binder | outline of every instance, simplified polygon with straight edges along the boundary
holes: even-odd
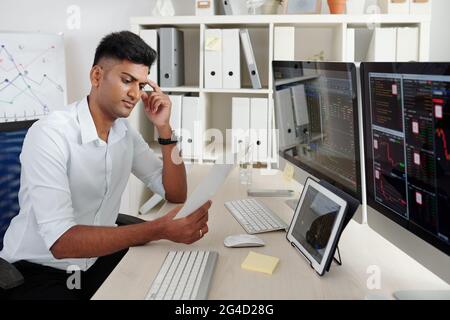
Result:
[[[170,118],[169,122],[172,129],[177,136],[181,136],[182,114],[182,103],[183,95],[179,94],[180,95],[169,95],[169,97],[172,103],[172,106]],[[154,133],[155,140],[156,142],[159,136],[156,127]]]
[[[183,32],[175,28],[160,28],[159,34],[160,36],[160,87],[176,87],[184,85],[185,80],[184,73],[184,37]]]
[[[348,30],[347,28],[346,42],[347,40],[346,49],[346,57],[345,61],[350,62],[354,62],[355,60],[355,49],[356,51],[355,44],[355,29],[349,28]]]
[[[410,0],[378,0],[378,4],[381,10],[381,13],[388,14],[409,14],[410,8]]]
[[[295,60],[295,27],[274,27],[274,60],[280,60],[291,61]]]
[[[396,32],[397,34],[396,28],[376,28],[374,30],[366,60],[372,62],[391,62],[396,60]]]
[[[205,108],[200,103],[199,97],[183,96],[182,105],[182,118],[181,141],[182,156],[189,158],[201,158],[203,151],[203,143],[204,129],[206,118]]]
[[[308,110],[307,105],[306,94],[304,85],[298,85],[291,88],[292,100],[296,126],[300,127],[308,124],[309,122]]]
[[[222,57],[223,67],[222,71],[223,83],[223,88],[232,89],[237,89],[241,88],[240,63],[240,48],[239,29],[223,29],[222,32],[223,45],[222,48]]]
[[[240,38],[247,64],[250,78],[252,83],[252,87],[255,89],[261,89],[262,87],[260,78],[259,73],[257,67],[255,58],[251,43],[248,29],[240,29]]]
[[[252,157],[254,162],[266,162],[268,155],[268,98],[251,98],[250,103],[250,141],[252,145],[253,149]]]
[[[425,14],[426,15],[431,15],[432,11],[432,4],[431,0],[410,0],[410,14],[415,15]]]
[[[157,30],[149,30],[143,29],[145,30],[140,30],[139,36],[153,49],[157,52],[159,56],[158,41],[158,34]],[[158,70],[158,61],[159,57],[158,58],[151,67],[150,72],[147,78],[157,83],[159,83]]]
[[[275,92],[274,97],[276,105],[280,107],[275,108],[275,112],[277,127],[279,131],[279,146],[281,150],[287,147],[294,145],[296,143],[295,124],[294,122],[293,105],[290,87]]]
[[[205,80],[205,88],[222,88],[222,29],[205,29],[205,45],[204,49],[205,59],[205,68],[204,72]]]
[[[225,14],[226,15],[233,15],[233,11],[232,9],[230,0],[220,0],[222,5],[223,10]]]
[[[398,62],[402,62],[419,61],[419,31],[417,27],[412,28],[397,28],[397,37],[396,60]]]
[[[241,149],[241,145],[247,141],[249,142],[250,116],[250,98],[244,98],[232,97],[232,136],[231,134],[232,141],[232,154],[238,154]]]

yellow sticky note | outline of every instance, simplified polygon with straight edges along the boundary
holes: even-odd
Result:
[[[208,36],[205,41],[205,49],[208,51],[219,51],[223,50],[221,48],[222,45],[221,42],[221,38],[216,36]]]
[[[274,257],[266,255],[260,254],[250,251],[248,255],[241,265],[241,268],[248,270],[266,273],[271,275],[275,269],[279,261],[279,258]]]
[[[285,180],[289,181],[293,179],[294,173],[294,167],[292,165],[288,164],[287,163],[283,172],[283,176]]]

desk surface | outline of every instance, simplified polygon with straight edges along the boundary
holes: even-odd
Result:
[[[419,289],[428,290],[450,290],[449,285],[366,226],[351,221],[343,233],[339,244],[343,266],[332,265],[330,272],[322,277],[318,276],[303,257],[287,241],[285,232],[272,232],[258,235],[266,242],[266,246],[257,248],[225,248],[222,242],[227,235],[246,233],[224,206],[225,201],[246,198],[246,186],[239,184],[238,170],[236,167],[213,199],[213,203],[209,213],[209,233],[199,241],[191,245],[177,244],[164,240],[150,243],[144,246],[131,248],[126,255],[95,294],[93,299],[144,299],[169,250],[213,250],[218,252],[219,256],[209,292],[209,299],[364,299],[369,293],[380,293],[388,295],[397,290]],[[272,275],[243,270],[240,266],[250,250],[280,258],[280,262]],[[289,182],[283,179],[281,172],[275,171],[276,175],[264,175],[264,170],[253,170],[253,188],[287,188],[301,191],[302,186],[294,181]],[[284,202],[285,198],[259,198],[286,222],[290,223],[293,212]],[[191,192],[212,167],[198,165],[193,167],[188,176],[189,192]],[[170,210],[175,205],[166,203],[157,214],[142,216],[149,220]],[[380,290],[370,290],[371,285],[375,284],[375,273],[380,275]]]

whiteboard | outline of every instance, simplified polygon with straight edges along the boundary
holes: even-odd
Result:
[[[39,119],[54,110],[62,109],[67,103],[64,49],[63,35],[36,33],[14,32],[0,32],[0,122],[8,122],[26,120]]]

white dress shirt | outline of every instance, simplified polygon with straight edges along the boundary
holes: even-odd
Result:
[[[20,157],[22,167],[19,196],[20,212],[12,221],[4,237],[4,248],[0,253],[0,257],[12,263],[20,260],[24,260],[64,270],[71,265],[78,265],[81,270],[87,270],[97,259],[55,259],[49,249],[67,230],[76,225],[114,226],[119,212],[121,198],[131,172],[153,191],[164,197],[165,193],[162,181],[162,163],[137,131],[132,128],[126,119],[117,119],[110,130],[107,143],[99,138],[86,98],[73,104],[64,111],[56,111],[45,118],[38,121],[30,128],[26,136]]]

